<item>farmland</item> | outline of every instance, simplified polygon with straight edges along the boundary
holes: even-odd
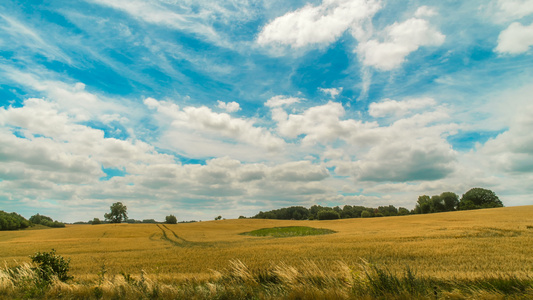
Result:
[[[53,248],[64,257],[72,259],[70,273],[76,282],[96,282],[103,273],[109,278],[127,274],[133,276],[145,276],[163,284],[182,281],[208,281],[241,264],[252,273],[261,270],[271,270],[276,266],[290,266],[311,268],[326,274],[339,272],[338,268],[349,268],[355,272],[364,264],[383,267],[392,274],[401,274],[408,268],[421,278],[463,281],[491,278],[513,278],[517,280],[530,280],[533,276],[533,206],[523,206],[458,212],[365,219],[349,219],[329,221],[291,221],[244,219],[174,224],[133,224],[69,225],[65,228],[0,232],[0,259],[9,267],[29,262],[29,256],[37,251],[48,251]],[[333,230],[333,234],[289,237],[258,237],[241,234],[264,228],[282,227],[303,226]]]

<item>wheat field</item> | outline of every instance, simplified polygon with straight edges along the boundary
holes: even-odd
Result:
[[[35,252],[56,249],[57,253],[71,259],[71,274],[77,278],[93,278],[104,269],[107,274],[139,274],[143,272],[164,281],[179,278],[205,278],[230,266],[231,261],[238,260],[251,269],[260,269],[279,264],[300,265],[311,262],[326,269],[340,261],[348,265],[356,265],[364,261],[384,266],[393,271],[403,270],[407,266],[418,274],[435,278],[481,278],[488,274],[524,278],[530,278],[533,273],[533,206],[514,207],[420,215],[363,219],[350,219],[327,221],[292,221],[245,219],[174,224],[130,224],[70,225],[65,228],[0,232],[0,259],[7,266],[30,262],[29,256]],[[285,238],[255,237],[240,234],[257,229],[281,226],[305,226],[335,230],[334,234]]]

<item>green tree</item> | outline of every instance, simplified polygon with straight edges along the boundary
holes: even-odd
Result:
[[[403,207],[399,207],[398,211],[398,215],[402,216],[403,215],[409,215],[410,211],[409,213],[409,210]]]
[[[170,224],[176,224],[177,222],[177,217],[171,214],[172,215],[166,216],[165,221],[165,223]]]
[[[222,219],[222,215],[221,217],[220,215],[216,217],[215,220],[221,220]]]
[[[120,223],[123,221],[127,220],[127,207],[120,202],[115,202],[117,203],[113,203],[110,207],[110,213],[106,213],[104,216],[106,220],[112,223]]]
[[[431,204],[430,206],[431,199],[430,197],[426,195],[423,195],[418,197],[417,204],[414,211],[418,214],[426,214],[431,212]]]
[[[492,191],[487,189],[479,188],[472,188],[463,195],[459,203],[459,209],[464,210],[471,209],[490,208],[499,207],[503,207],[503,204],[496,194]]]
[[[91,221],[89,222],[93,225],[97,225],[102,223],[100,219],[99,218],[95,218]]]
[[[318,220],[329,220],[340,219],[340,214],[336,211],[332,209],[330,210],[323,210],[318,212],[317,216]]]
[[[365,211],[362,211],[361,216],[363,218],[368,218],[373,217],[373,214],[367,210],[363,210]]]
[[[459,196],[456,194],[452,192],[443,192],[440,196],[444,203],[445,209],[447,211],[455,211],[457,208],[459,204]]]
[[[433,213],[444,212],[445,210],[445,206],[443,200],[440,196],[436,195],[435,195],[430,198],[430,212]]]

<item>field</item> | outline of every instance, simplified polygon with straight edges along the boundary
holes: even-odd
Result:
[[[113,281],[120,277],[138,282],[149,279],[161,285],[169,285],[181,283],[214,284],[224,276],[260,278],[277,275],[270,283],[281,282],[287,272],[311,272],[321,278],[336,278],[338,285],[346,284],[347,293],[324,298],[346,298],[355,297],[353,277],[379,272],[401,281],[407,269],[418,278],[442,287],[438,297],[465,293],[465,289],[453,286],[453,282],[465,284],[499,279],[519,282],[521,291],[511,293],[513,297],[532,296],[533,260],[533,206],[515,207],[395,217],[325,221],[289,221],[248,219],[226,220],[170,225],[162,224],[69,225],[65,228],[0,232],[0,261],[5,261],[6,268],[30,262],[29,255],[39,251],[50,251],[53,247],[60,255],[71,259],[70,275],[75,276],[72,285],[102,285],[102,280]],[[259,229],[285,226],[305,226],[332,230],[336,233],[322,235],[283,237],[259,237],[241,234]],[[491,296],[506,296],[500,289],[488,287],[487,291],[470,291],[470,296],[476,298],[486,292]],[[287,296],[289,291],[269,291],[270,295]],[[422,298],[433,296],[422,291],[418,294]],[[95,293],[96,298],[107,295]]]

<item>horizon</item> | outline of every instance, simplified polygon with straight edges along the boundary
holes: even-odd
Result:
[[[0,210],[15,212],[27,218],[37,213],[70,223],[101,218],[115,201],[127,205],[129,218],[162,220],[171,213],[181,220],[211,220],[219,215],[228,219],[291,206],[386,206],[413,208],[419,196],[455,192],[459,197],[474,186],[493,190],[506,207],[532,205],[533,155],[533,0],[499,0],[450,3],[435,1],[398,3],[382,0],[263,1],[259,0],[205,1],[82,0],[57,3],[36,0],[29,4],[11,0],[0,5]]]

